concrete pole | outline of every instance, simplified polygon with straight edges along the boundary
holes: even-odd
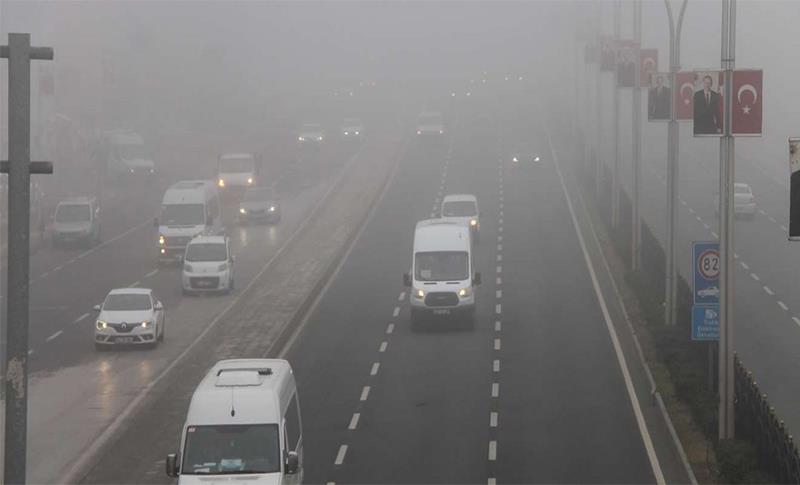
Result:
[[[631,239],[631,269],[635,271],[639,269],[641,264],[641,225],[639,209],[639,196],[641,176],[640,164],[641,154],[641,81],[641,37],[642,5],[641,0],[633,0],[633,34],[636,45],[635,71],[634,80],[632,110],[632,131],[632,198],[631,226],[632,230]]]
[[[612,180],[611,209],[611,221],[612,227],[616,228],[619,223],[619,204],[621,187],[619,174],[620,156],[619,130],[620,124],[620,104],[618,84],[618,70],[615,63],[613,82],[613,105],[614,127],[614,154]],[[620,32],[621,0],[614,0],[613,10],[614,38],[615,43],[619,42],[620,38]],[[617,47],[615,44],[615,51]]]
[[[723,135],[720,141],[719,208],[720,222],[720,305],[719,384],[719,439],[731,439],[735,437],[734,416],[734,250],[734,212],[733,207],[735,171],[735,147],[731,129],[732,121],[732,76],[735,65],[735,46],[736,0],[723,0],[722,21],[721,64],[724,74],[724,98]]]

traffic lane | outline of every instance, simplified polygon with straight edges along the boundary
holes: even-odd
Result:
[[[31,335],[29,340],[35,352],[34,369],[51,369],[92,358],[93,352],[87,354],[82,348],[92,344],[91,327],[78,335],[86,339],[78,352],[50,352],[44,349],[51,344],[62,348],[61,337],[68,337],[75,332],[68,331],[74,327],[82,328],[94,322],[92,307],[101,302],[109,290],[116,287],[140,285],[145,278],[163,300],[168,311],[180,301],[180,266],[157,268],[156,263],[157,250],[155,229],[149,224],[145,224],[124,237],[98,249],[58,271],[53,272],[39,284],[33,286],[31,293]],[[256,247],[260,244],[266,247],[277,245],[285,227],[294,227],[318,196],[322,193],[322,183],[318,180],[317,185],[297,192],[297,198],[285,199],[284,220],[279,226],[262,226],[270,230],[262,231],[255,225],[251,231],[232,231],[232,236],[234,247],[254,241],[253,254],[258,254]],[[246,257],[236,264],[237,270],[249,268]],[[338,154],[334,164],[340,164],[344,154]],[[237,238],[243,234],[245,238],[240,242]],[[228,227],[235,227],[232,218]]]
[[[653,483],[654,477],[604,320],[590,279],[553,163],[548,161],[525,170],[518,170],[508,184],[503,245],[503,306],[499,382],[502,394],[499,403],[497,481],[511,483]]]
[[[353,249],[308,319],[307,324],[287,355],[297,377],[303,421],[306,482],[318,483],[328,480],[334,468],[334,461],[341,442],[349,438],[348,425],[363,393],[373,363],[381,353],[380,344],[390,337],[400,322],[395,314],[403,304],[398,293],[403,292],[401,275],[410,267],[413,229],[418,219],[427,218],[436,190],[447,145],[420,140],[404,157],[385,195],[354,245]]]

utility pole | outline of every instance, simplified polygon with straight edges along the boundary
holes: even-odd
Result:
[[[718,423],[719,439],[733,439],[735,434],[734,421],[734,335],[733,327],[734,318],[734,274],[733,270],[734,240],[734,219],[733,194],[735,165],[734,139],[732,135],[732,80],[735,58],[736,0],[722,0],[722,21],[721,64],[724,74],[724,92],[722,97],[724,102],[723,135],[720,140],[719,207],[720,220],[719,235],[721,267],[720,272],[720,331],[719,354],[719,404]]]
[[[598,199],[602,194],[603,161],[601,144],[602,140],[601,132],[603,125],[601,118],[602,109],[601,102],[601,93],[600,88],[601,84],[602,56],[602,52],[600,48],[600,38],[602,27],[601,7],[599,2],[593,2],[594,10],[595,33],[597,45],[597,58],[594,88],[593,92],[595,104],[595,110],[594,114],[595,126],[592,131],[595,137],[594,144],[595,149],[594,152],[595,188]]]
[[[619,223],[620,181],[619,173],[620,157],[619,129],[620,125],[620,106],[618,82],[619,82],[619,71],[616,62],[616,53],[620,39],[620,30],[621,0],[614,0],[613,11],[613,20],[615,51],[615,63],[613,79],[614,84],[612,87],[613,93],[614,137],[614,154],[612,180],[611,209],[611,221],[612,227],[616,228]]]
[[[14,33],[8,35],[8,45],[0,47],[0,57],[8,59],[8,123],[9,161],[0,162],[0,172],[8,174],[8,219],[7,290],[7,338],[6,342],[5,397],[4,484],[24,484],[26,479],[28,367],[29,283],[30,217],[30,174],[52,174],[52,162],[30,162],[30,60],[53,60],[53,49],[46,47],[31,47],[30,34]]]
[[[631,245],[631,269],[635,271],[639,269],[641,262],[641,227],[639,209],[639,197],[641,174],[640,168],[641,150],[641,43],[642,4],[641,0],[633,0],[633,30],[636,53],[632,107],[633,111],[632,122],[633,127],[632,140],[632,197],[631,226],[632,230]]]
[[[665,301],[665,325],[674,326],[677,322],[677,281],[676,248],[679,150],[679,128],[676,116],[675,98],[679,88],[677,84],[677,74],[680,68],[680,42],[683,19],[688,0],[683,0],[681,6],[676,24],[672,11],[670,0],[664,0],[669,21],[670,43],[670,72],[672,99],[670,120],[668,124],[667,163],[667,231]]]

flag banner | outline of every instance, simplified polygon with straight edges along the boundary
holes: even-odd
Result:
[[[615,67],[614,41],[612,37],[608,36],[600,36],[598,40],[599,45],[600,67],[602,71],[613,71]]]
[[[651,74],[657,72],[658,68],[658,49],[640,49],[640,87],[651,87],[651,80],[650,78]]]
[[[675,116],[678,121],[688,121],[692,120],[693,114],[693,109],[692,100],[694,92],[694,80],[695,76],[694,72],[688,71],[676,72],[676,84],[677,88],[674,93],[675,95]]]
[[[722,117],[723,113],[722,95],[720,90],[722,75],[722,71],[694,71],[694,92],[692,101],[693,109],[693,133],[695,137],[721,137],[724,126]]]
[[[761,136],[762,132],[763,80],[763,70],[734,70],[732,74],[732,88],[731,93],[733,100],[731,126],[731,134],[735,136]]]
[[[800,138],[789,138],[789,156],[790,178],[789,238],[791,240],[800,240]]]
[[[637,45],[633,40],[621,40],[616,43],[615,55],[617,75],[617,88],[632,88],[635,84]]]
[[[648,121],[669,121],[671,118],[672,96],[671,73],[665,73],[655,72],[650,75],[650,81],[648,92]]]

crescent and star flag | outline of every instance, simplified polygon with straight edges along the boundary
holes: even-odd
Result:
[[[676,120],[692,120],[693,112],[692,98],[694,93],[694,73],[690,71],[676,72],[676,84],[677,88],[674,90],[675,98],[675,114]]]
[[[658,49],[640,49],[640,87],[650,87],[650,75],[658,70]]]
[[[791,240],[800,240],[800,138],[789,138],[789,156],[790,178],[789,238]]]
[[[762,135],[763,75],[763,70],[734,70],[732,74],[732,89],[730,93],[733,97],[731,128],[732,135],[753,136],[758,136]]]

